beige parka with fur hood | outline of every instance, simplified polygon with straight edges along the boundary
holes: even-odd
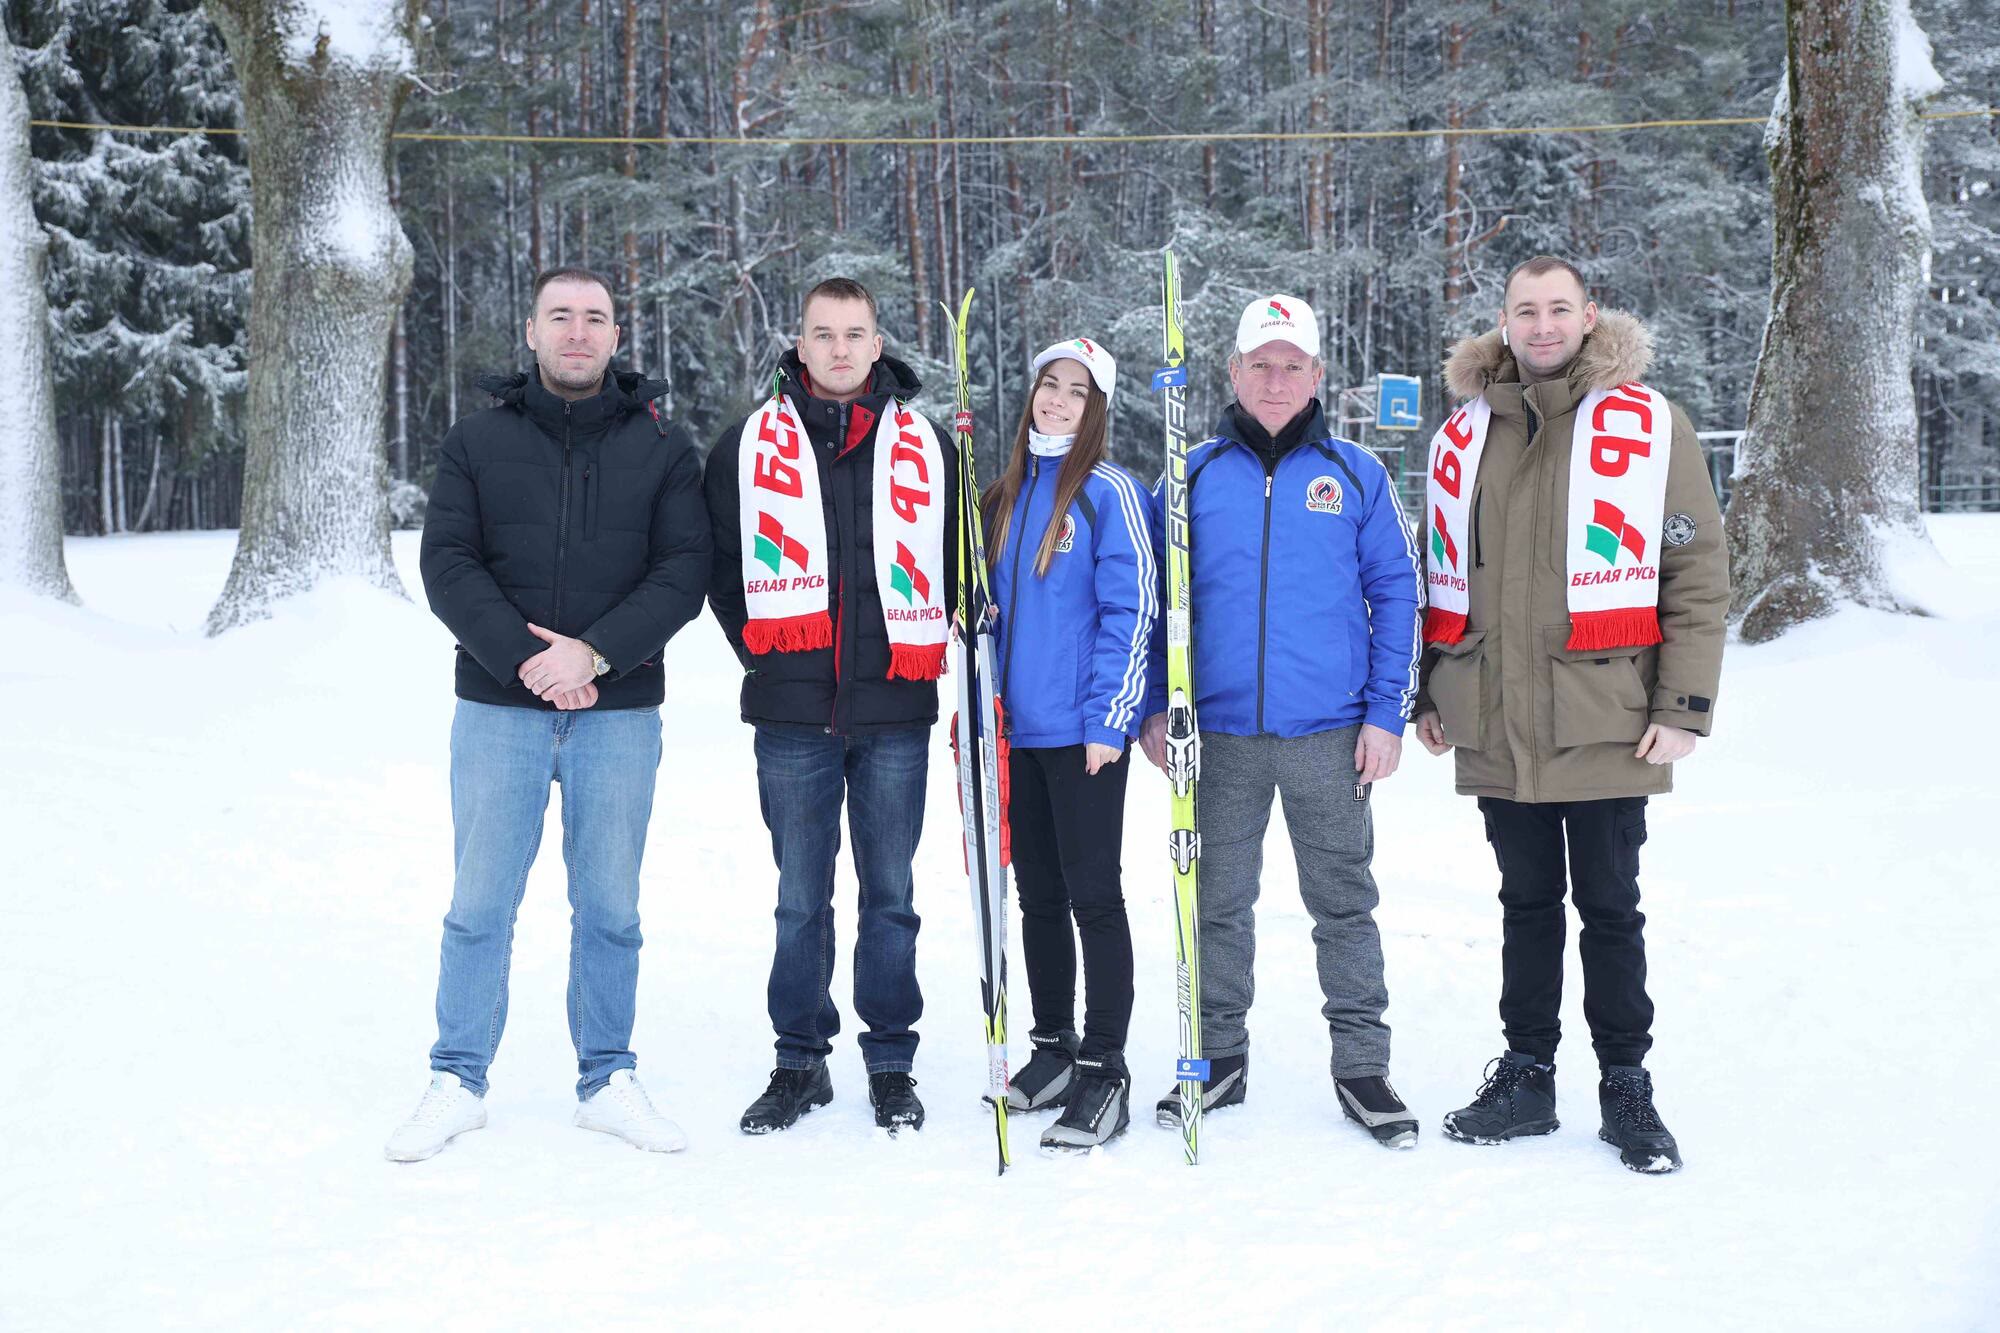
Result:
[[[1679,407],[1671,407],[1673,426],[1665,514],[1691,518],[1694,536],[1683,544],[1662,543],[1657,597],[1662,643],[1650,647],[1570,652],[1566,567],[1570,445],[1578,405],[1589,391],[1643,378],[1652,360],[1652,337],[1638,318],[1604,309],[1565,378],[1525,387],[1497,329],[1457,343],[1444,364],[1445,384],[1460,401],[1484,394],[1493,414],[1471,499],[1468,626],[1460,643],[1425,647],[1417,712],[1436,711],[1455,753],[1457,791],[1524,802],[1556,802],[1650,795],[1671,790],[1671,768],[1633,757],[1647,724],[1657,722],[1709,735],[1714,713],[1730,592],[1719,508],[1693,427]]]

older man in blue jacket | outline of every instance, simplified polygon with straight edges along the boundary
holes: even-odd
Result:
[[[1234,397],[1212,437],[1191,450],[1188,466],[1194,683],[1202,749],[1199,805],[1202,1050],[1211,1063],[1203,1110],[1241,1103],[1246,1091],[1249,1008],[1253,997],[1254,915],[1273,793],[1282,801],[1315,942],[1337,1094],[1344,1113],[1391,1147],[1414,1147],[1418,1125],[1388,1083],[1390,1044],[1382,950],[1372,913],[1379,897],[1372,873],[1372,785],[1396,772],[1416,687],[1422,584],[1417,549],[1398,506],[1393,478],[1369,450],[1334,436],[1316,396],[1323,376],[1317,320],[1305,301],[1281,293],[1252,301],[1242,315],[1229,368]],[[1164,713],[1148,718],[1141,739],[1150,758],[1163,765]],[[1179,1126],[1178,1095],[1157,1103],[1162,1126]]]

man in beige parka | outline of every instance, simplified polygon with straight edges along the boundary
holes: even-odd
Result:
[[[1652,1022],[1637,879],[1647,797],[1671,790],[1671,769],[1711,727],[1723,649],[1729,578],[1720,514],[1699,444],[1684,413],[1641,382],[1652,359],[1651,335],[1633,315],[1596,307],[1574,265],[1543,255],[1510,273],[1497,329],[1456,344],[1444,366],[1447,386],[1464,404],[1433,440],[1426,508],[1427,616],[1416,734],[1433,755],[1456,749],[1456,790],[1477,797],[1500,870],[1503,929],[1501,1016],[1508,1046],[1471,1104],[1444,1117],[1447,1135],[1486,1144],[1556,1130],[1554,1070],[1563,972],[1565,879],[1579,915],[1586,1015],[1600,1067],[1601,1135],[1635,1171],[1674,1171],[1679,1148],[1658,1117],[1644,1061]]]

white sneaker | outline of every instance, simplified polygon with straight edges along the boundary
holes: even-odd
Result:
[[[580,1127],[613,1135],[641,1149],[658,1152],[680,1151],[687,1146],[686,1136],[680,1127],[657,1110],[631,1070],[621,1069],[613,1073],[607,1085],[578,1107],[573,1122]]]
[[[419,1161],[434,1156],[460,1133],[481,1128],[487,1124],[487,1116],[482,1099],[463,1087],[455,1074],[438,1070],[433,1076],[415,1111],[391,1136],[385,1147],[385,1155],[389,1160],[403,1162]]]

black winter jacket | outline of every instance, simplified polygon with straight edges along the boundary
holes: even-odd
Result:
[[[574,403],[549,393],[533,371],[481,378],[478,385],[500,401],[455,423],[443,443],[423,531],[420,569],[431,609],[457,636],[456,694],[481,703],[550,709],[518,681],[518,665],[548,646],[526,629],[529,622],[587,642],[607,659],[612,672],[598,680],[600,710],[657,706],[663,700],[662,648],[699,611],[709,557],[709,523],[700,493],[700,459],[683,429],[656,421],[649,406],[667,387],[631,372],[614,372],[599,395]]]
[[[892,397],[907,401],[922,387],[908,365],[886,354],[877,362],[868,391],[847,405],[811,396],[795,350],[786,351],[777,367],[782,390],[799,412],[817,462],[830,552],[829,609],[836,630],[833,649],[751,655],[742,641],[747,615],[741,560],[738,466],[743,421],[726,426],[708,453],[704,485],[715,540],[708,589],[710,605],[746,672],[741,697],[741,717],[752,724],[851,735],[931,726],[939,714],[935,682],[888,679],[890,649],[873,556],[872,487],[876,422]],[[959,465],[952,435],[933,426],[944,456],[946,613],[956,610],[955,569]]]

